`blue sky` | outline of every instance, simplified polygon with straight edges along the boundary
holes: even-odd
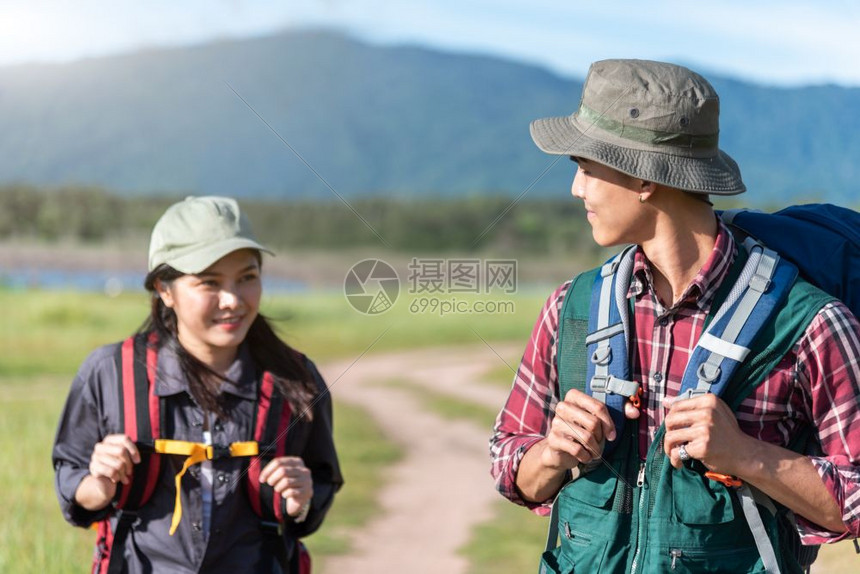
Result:
[[[276,2],[228,0],[138,0],[0,0],[0,65],[34,61],[65,61],[156,46],[192,44],[219,38],[267,34],[289,27],[323,26],[340,28],[376,43],[412,43],[449,50],[485,53],[538,64],[565,75],[583,77],[591,60],[613,57],[634,57],[682,62],[704,73],[714,72],[773,85],[795,85],[827,82],[860,87],[860,2],[843,0],[816,3],[796,0],[726,1],[707,3],[673,0],[648,3],[627,1],[501,0],[291,0]]]

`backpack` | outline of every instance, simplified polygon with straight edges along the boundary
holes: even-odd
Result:
[[[112,548],[122,548],[141,507],[151,498],[161,469],[161,457],[166,454],[188,455],[183,471],[176,477],[178,501],[181,476],[191,463],[228,456],[251,456],[246,475],[246,489],[252,509],[260,517],[265,547],[279,563],[284,574],[311,574],[311,561],[309,553],[301,541],[295,540],[295,548],[288,548],[280,526],[286,513],[285,499],[277,494],[271,486],[259,482],[263,456],[276,457],[284,455],[287,430],[291,415],[290,405],[278,391],[271,373],[264,373],[258,386],[257,408],[253,441],[241,442],[226,446],[208,446],[160,438],[160,429],[165,427],[164,414],[166,410],[163,399],[155,395],[157,356],[157,336],[153,333],[140,333],[125,340],[119,348],[115,358],[118,374],[118,395],[122,410],[120,418],[123,431],[139,447],[141,462],[136,465],[129,486],[118,484],[114,506],[117,518],[115,530],[111,529],[109,517],[97,523],[97,540],[92,574],[117,574],[123,570],[122,557],[113,554]],[[171,529],[171,534],[181,518],[181,506],[177,505]]]
[[[727,210],[719,213],[722,220],[738,233],[752,238],[771,248],[796,266],[803,278],[823,291],[842,301],[856,317],[860,317],[860,213],[847,208],[831,204],[804,204],[786,207],[772,214],[754,210],[741,209]],[[795,556],[801,557],[800,563],[808,568],[817,557],[819,546],[801,546],[792,524],[780,523],[784,527],[783,538],[790,540]],[[801,438],[797,443],[805,447],[806,438]],[[854,540],[855,547],[860,554],[860,544]]]
[[[749,257],[742,271],[726,279],[717,299],[724,302],[708,323],[691,357],[683,379],[681,394],[687,397],[707,392],[722,395],[733,375],[747,360],[765,362],[762,355],[749,355],[751,344],[783,303],[798,273],[831,294],[847,299],[849,307],[860,297],[860,277],[853,263],[860,262],[860,214],[830,205],[794,206],[772,215],[741,211],[725,213],[722,218],[749,237],[744,242]],[[575,280],[566,298],[559,324],[559,373],[582,372],[587,378],[577,383],[591,395],[605,403],[618,429],[624,425],[623,405],[628,398],[636,405],[638,401],[638,385],[630,380],[627,346],[629,335],[627,292],[634,251],[629,248],[602,267],[594,276],[589,302],[581,299],[588,296],[587,283],[574,294]],[[771,537],[762,521],[757,505],[777,510],[767,497],[731,477],[706,473],[707,477],[733,487],[767,572],[780,572]],[[794,517],[783,511],[778,522],[780,544],[785,551],[792,553],[801,567],[808,568],[817,555],[817,547],[803,547],[789,523]],[[584,320],[568,320],[567,305],[575,296],[580,297],[579,307],[587,310],[587,333]],[[554,504],[547,550],[555,547],[558,527],[557,508]],[[811,297],[813,312],[828,302],[828,297]],[[780,253],[769,250],[752,238],[762,239]],[[805,439],[790,447],[799,452],[805,447]],[[611,453],[616,444],[607,443],[605,453]],[[742,397],[729,404],[736,408]],[[589,348],[586,354],[581,349],[582,342]],[[567,368],[562,371],[562,361],[567,361]],[[813,244],[811,237],[822,240]],[[580,343],[571,348],[572,340]]]
[[[855,316],[860,317],[860,213],[846,208],[830,204],[807,204],[787,207],[773,214],[741,209],[724,211],[720,215],[726,224],[756,239],[796,265],[804,278],[817,287],[841,300]]]

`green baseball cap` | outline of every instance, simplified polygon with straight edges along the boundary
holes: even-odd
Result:
[[[233,198],[213,196],[189,197],[168,208],[153,228],[149,251],[149,272],[164,263],[180,272],[188,274],[200,273],[226,255],[236,250],[249,248],[274,254],[256,241],[247,218],[240,210],[238,203]]]

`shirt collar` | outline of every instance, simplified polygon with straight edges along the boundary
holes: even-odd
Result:
[[[718,287],[726,275],[737,254],[737,245],[731,234],[718,217],[718,231],[714,247],[708,259],[681,296],[677,306],[694,303],[704,312],[709,311]],[[627,298],[640,297],[649,292],[654,293],[653,276],[650,262],[640,248],[635,253],[633,272]]]
[[[226,380],[221,383],[221,393],[225,392],[245,399],[256,400],[256,368],[247,345],[243,343],[240,347],[236,358],[227,371]],[[166,346],[162,346],[158,353],[158,362],[155,389],[155,396],[167,396],[185,392],[190,394],[190,389],[187,378],[181,368],[178,357],[174,351]]]

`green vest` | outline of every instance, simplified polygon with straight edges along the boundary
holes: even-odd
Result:
[[[754,540],[738,501],[725,485],[703,477],[704,469],[672,468],[662,448],[665,426],[659,428],[642,464],[639,454],[638,424],[627,423],[617,448],[607,456],[606,463],[562,487],[556,500],[560,546],[543,554],[540,573],[603,572],[753,573],[764,571]],[[749,357],[738,370],[722,397],[733,410],[758,386],[798,340],[819,310],[834,298],[799,278],[775,318],[754,340]],[[557,354],[560,398],[573,387],[586,392],[586,340],[592,287],[598,269],[575,276],[567,294],[559,318]],[[796,534],[786,527],[786,508],[777,508],[775,514],[759,506],[762,518],[774,546],[783,573],[803,571],[790,548],[797,543]],[[741,249],[710,310],[715,314],[734,282],[746,258]],[[794,441],[790,448],[802,452],[808,433]]]

